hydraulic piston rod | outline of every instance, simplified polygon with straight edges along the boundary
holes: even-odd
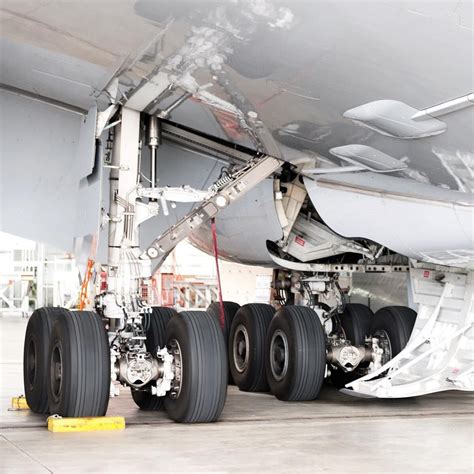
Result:
[[[159,144],[159,123],[157,117],[151,115],[149,119],[148,130],[148,146],[150,147],[151,157],[151,164],[150,175],[151,187],[155,188],[157,184],[156,177],[156,157],[157,151]]]

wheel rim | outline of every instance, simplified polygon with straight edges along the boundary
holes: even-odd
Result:
[[[50,367],[50,375],[51,392],[55,401],[59,400],[62,390],[63,380],[63,376],[62,351],[60,345],[56,344],[53,349],[51,358]]]
[[[31,338],[28,345],[27,360],[27,377],[30,388],[34,386],[36,376],[37,362],[37,354],[35,341]]]
[[[388,334],[384,329],[379,329],[374,332],[373,337],[378,338],[378,344],[383,350],[382,361],[382,365],[384,365],[392,359],[392,349],[390,339]]]
[[[243,373],[247,369],[249,360],[249,338],[247,330],[242,324],[239,324],[236,329],[233,340],[233,355],[234,365],[236,369],[239,373]]]
[[[285,376],[287,374],[289,358],[288,341],[285,333],[278,328],[273,334],[270,346],[270,364],[272,375],[276,381],[281,381]]]
[[[173,356],[174,379],[171,383],[171,387],[169,395],[172,400],[178,398],[181,392],[183,377],[183,372],[182,353],[181,348],[179,342],[175,339],[171,339],[168,344],[168,350]]]

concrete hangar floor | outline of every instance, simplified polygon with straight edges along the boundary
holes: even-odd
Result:
[[[184,425],[171,422],[164,413],[139,412],[125,388],[119,397],[111,400],[108,415],[125,415],[127,426],[124,431],[78,433],[52,433],[46,430],[45,417],[25,411],[9,411],[11,397],[23,393],[22,374],[23,339],[27,320],[17,316],[0,317],[1,356],[0,363],[0,472],[55,472],[209,472],[392,472],[469,473],[473,471],[474,403],[473,394],[451,391],[411,399],[385,400],[356,398],[341,393],[327,384],[319,399],[313,402],[297,403],[280,402],[270,395],[239,392],[235,386],[229,386],[226,405],[220,421],[212,424]]]

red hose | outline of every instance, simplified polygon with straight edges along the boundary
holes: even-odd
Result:
[[[213,217],[211,220],[211,227],[213,243],[214,257],[215,255],[216,270],[218,286],[218,291],[220,311],[220,324],[222,329],[224,329],[225,321],[225,312],[222,295],[221,280],[220,276],[219,263],[218,247],[217,238],[217,234],[215,220]]]

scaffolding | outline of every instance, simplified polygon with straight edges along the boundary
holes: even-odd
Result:
[[[60,306],[69,308],[76,305],[79,283],[75,261],[70,255],[39,243],[19,239],[8,248],[0,248],[1,267],[0,278],[0,314],[9,314],[27,317],[37,308],[45,306]]]

